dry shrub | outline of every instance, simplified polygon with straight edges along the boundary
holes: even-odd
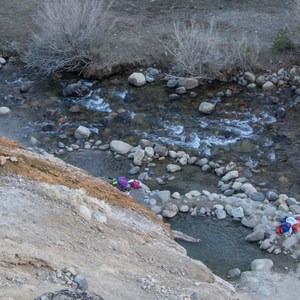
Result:
[[[247,36],[243,34],[243,35],[233,42],[232,47],[234,55],[235,63],[236,68],[243,71],[251,70],[257,67],[261,51],[261,46],[257,33],[254,38],[251,39],[251,43]]]
[[[50,75],[56,72],[81,72],[90,62],[92,56],[97,55],[99,56],[106,51],[107,45],[112,29],[114,22],[109,16],[110,3],[108,6],[103,0],[45,0],[35,17],[35,21],[41,31],[33,34],[29,48],[25,53],[24,60],[29,68],[36,68],[44,75]]]
[[[209,23],[209,27],[206,27],[202,24],[197,24],[193,19],[188,25],[184,23],[174,23],[174,41],[168,44],[164,44],[165,49],[170,53],[173,58],[173,72],[182,75],[196,76],[204,78],[214,77],[213,78],[219,77],[225,70],[231,69],[233,63],[232,56],[233,52],[229,44],[222,42],[219,34],[219,30],[213,17]]]

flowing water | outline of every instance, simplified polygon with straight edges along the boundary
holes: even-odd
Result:
[[[272,96],[262,94],[261,90],[248,91],[233,85],[212,84],[194,89],[198,96],[183,95],[179,100],[171,101],[168,97],[171,91],[165,87],[167,82],[160,80],[139,88],[129,87],[126,76],[99,81],[80,80],[88,91],[83,97],[62,97],[62,90],[67,84],[79,81],[79,79],[65,78],[57,81],[43,80],[33,73],[27,74],[21,67],[8,64],[0,72],[0,106],[8,106],[13,112],[9,115],[0,117],[0,134],[19,140],[26,146],[30,146],[30,138],[35,137],[46,151],[56,154],[68,162],[83,168],[94,175],[105,179],[121,175],[126,175],[131,166],[128,159],[116,160],[112,155],[99,151],[66,152],[62,154],[58,147],[59,142],[69,145],[75,142],[73,134],[79,124],[88,127],[92,132],[92,139],[108,143],[115,138],[137,145],[141,138],[164,144],[175,150],[182,150],[200,157],[208,157],[212,160],[225,162],[236,161],[241,167],[241,171],[257,186],[264,190],[272,189],[299,198],[300,192],[300,174],[299,137],[300,113],[295,101],[295,97],[289,89],[280,89]],[[172,226],[194,236],[198,236],[206,241],[197,246],[191,245],[187,248],[190,255],[205,262],[214,270],[224,276],[224,270],[233,267],[247,268],[251,260],[262,253],[256,245],[250,245],[242,241],[241,237],[246,235],[247,229],[229,222],[220,224],[208,219],[192,219],[180,216],[171,221]],[[153,180],[145,183],[152,189],[168,189],[183,194],[193,189],[217,192],[218,178],[212,174],[204,173],[194,166],[187,166],[174,180],[161,187]],[[199,105],[203,100],[217,104],[212,115],[203,115],[198,110]],[[166,162],[158,162],[153,171],[153,176],[164,176]],[[33,87],[26,93],[20,93],[20,86],[30,80],[34,82]],[[217,93],[231,87],[234,93],[232,97],[216,97]],[[284,119],[277,116],[278,108],[286,111]]]

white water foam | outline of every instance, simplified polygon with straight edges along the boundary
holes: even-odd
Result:
[[[112,112],[112,109],[111,109],[109,104],[104,101],[104,99],[97,95],[93,95],[91,91],[87,96],[83,97],[79,102],[81,104],[85,107],[90,110],[102,112]]]

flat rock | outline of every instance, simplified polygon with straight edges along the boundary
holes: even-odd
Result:
[[[114,140],[110,142],[110,147],[111,151],[115,152],[119,154],[127,154],[133,147],[133,146],[129,144],[122,141],[116,140]]]

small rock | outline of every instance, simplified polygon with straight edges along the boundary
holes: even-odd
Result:
[[[231,171],[226,174],[226,175],[222,177],[222,181],[227,182],[231,180],[239,177],[239,175],[238,171],[234,170],[235,171]]]
[[[274,264],[272,260],[270,259],[256,259],[251,262],[251,270],[254,271],[270,271],[272,268]]]
[[[179,207],[179,211],[184,213],[189,212],[189,206],[187,205],[182,205]]]
[[[268,81],[264,83],[262,87],[263,90],[267,92],[268,91],[273,91],[271,90],[275,89],[275,85],[270,81]]]
[[[244,75],[244,79],[251,83],[254,83],[256,79],[256,76],[251,72],[245,72]]]
[[[172,218],[177,215],[177,214],[179,210],[177,206],[178,205],[172,204],[168,204],[167,206],[163,208],[162,212],[162,216],[166,218]]]
[[[176,90],[176,94],[180,95],[185,94],[186,94],[187,91],[186,91],[185,87],[178,87]]]
[[[192,89],[199,86],[199,81],[195,78],[180,78],[178,81],[178,85],[179,87],[183,87],[187,90]]]
[[[268,191],[266,194],[267,199],[270,201],[276,201],[278,198],[279,197],[278,194],[272,191]]]
[[[137,174],[137,172],[138,174],[141,168],[139,166],[135,166],[129,170],[128,173],[128,174],[133,175]]]
[[[262,202],[265,198],[265,194],[261,192],[253,192],[252,194],[251,192],[250,198],[254,201],[258,201]]]
[[[178,81],[175,79],[170,79],[169,81],[168,79],[167,86],[169,88],[173,88],[177,86]]]
[[[207,102],[202,102],[199,107],[199,111],[205,114],[211,114],[215,107],[215,104],[214,104]]]
[[[239,268],[235,268],[230,270],[229,270],[227,274],[229,278],[236,278],[240,276],[241,274],[241,270]]]
[[[218,220],[222,220],[226,218],[226,213],[224,209],[217,208],[215,211],[216,215],[216,217]]]
[[[83,274],[79,274],[74,277],[74,281],[77,285],[77,288],[81,290],[82,291],[86,291],[88,288],[88,283],[86,278]]]
[[[4,107],[0,107],[0,117],[2,115],[6,115],[10,113],[11,112],[10,108],[3,106]]]
[[[172,101],[179,100],[180,98],[180,97],[177,93],[173,93],[169,95],[168,98],[171,102]]]
[[[75,138],[78,139],[84,139],[89,138],[90,134],[91,136],[91,131],[86,127],[83,126],[79,126],[76,130],[74,134]]]
[[[178,165],[173,164],[169,164],[168,166],[167,164],[167,172],[172,173],[182,170],[180,169],[182,168]]]

